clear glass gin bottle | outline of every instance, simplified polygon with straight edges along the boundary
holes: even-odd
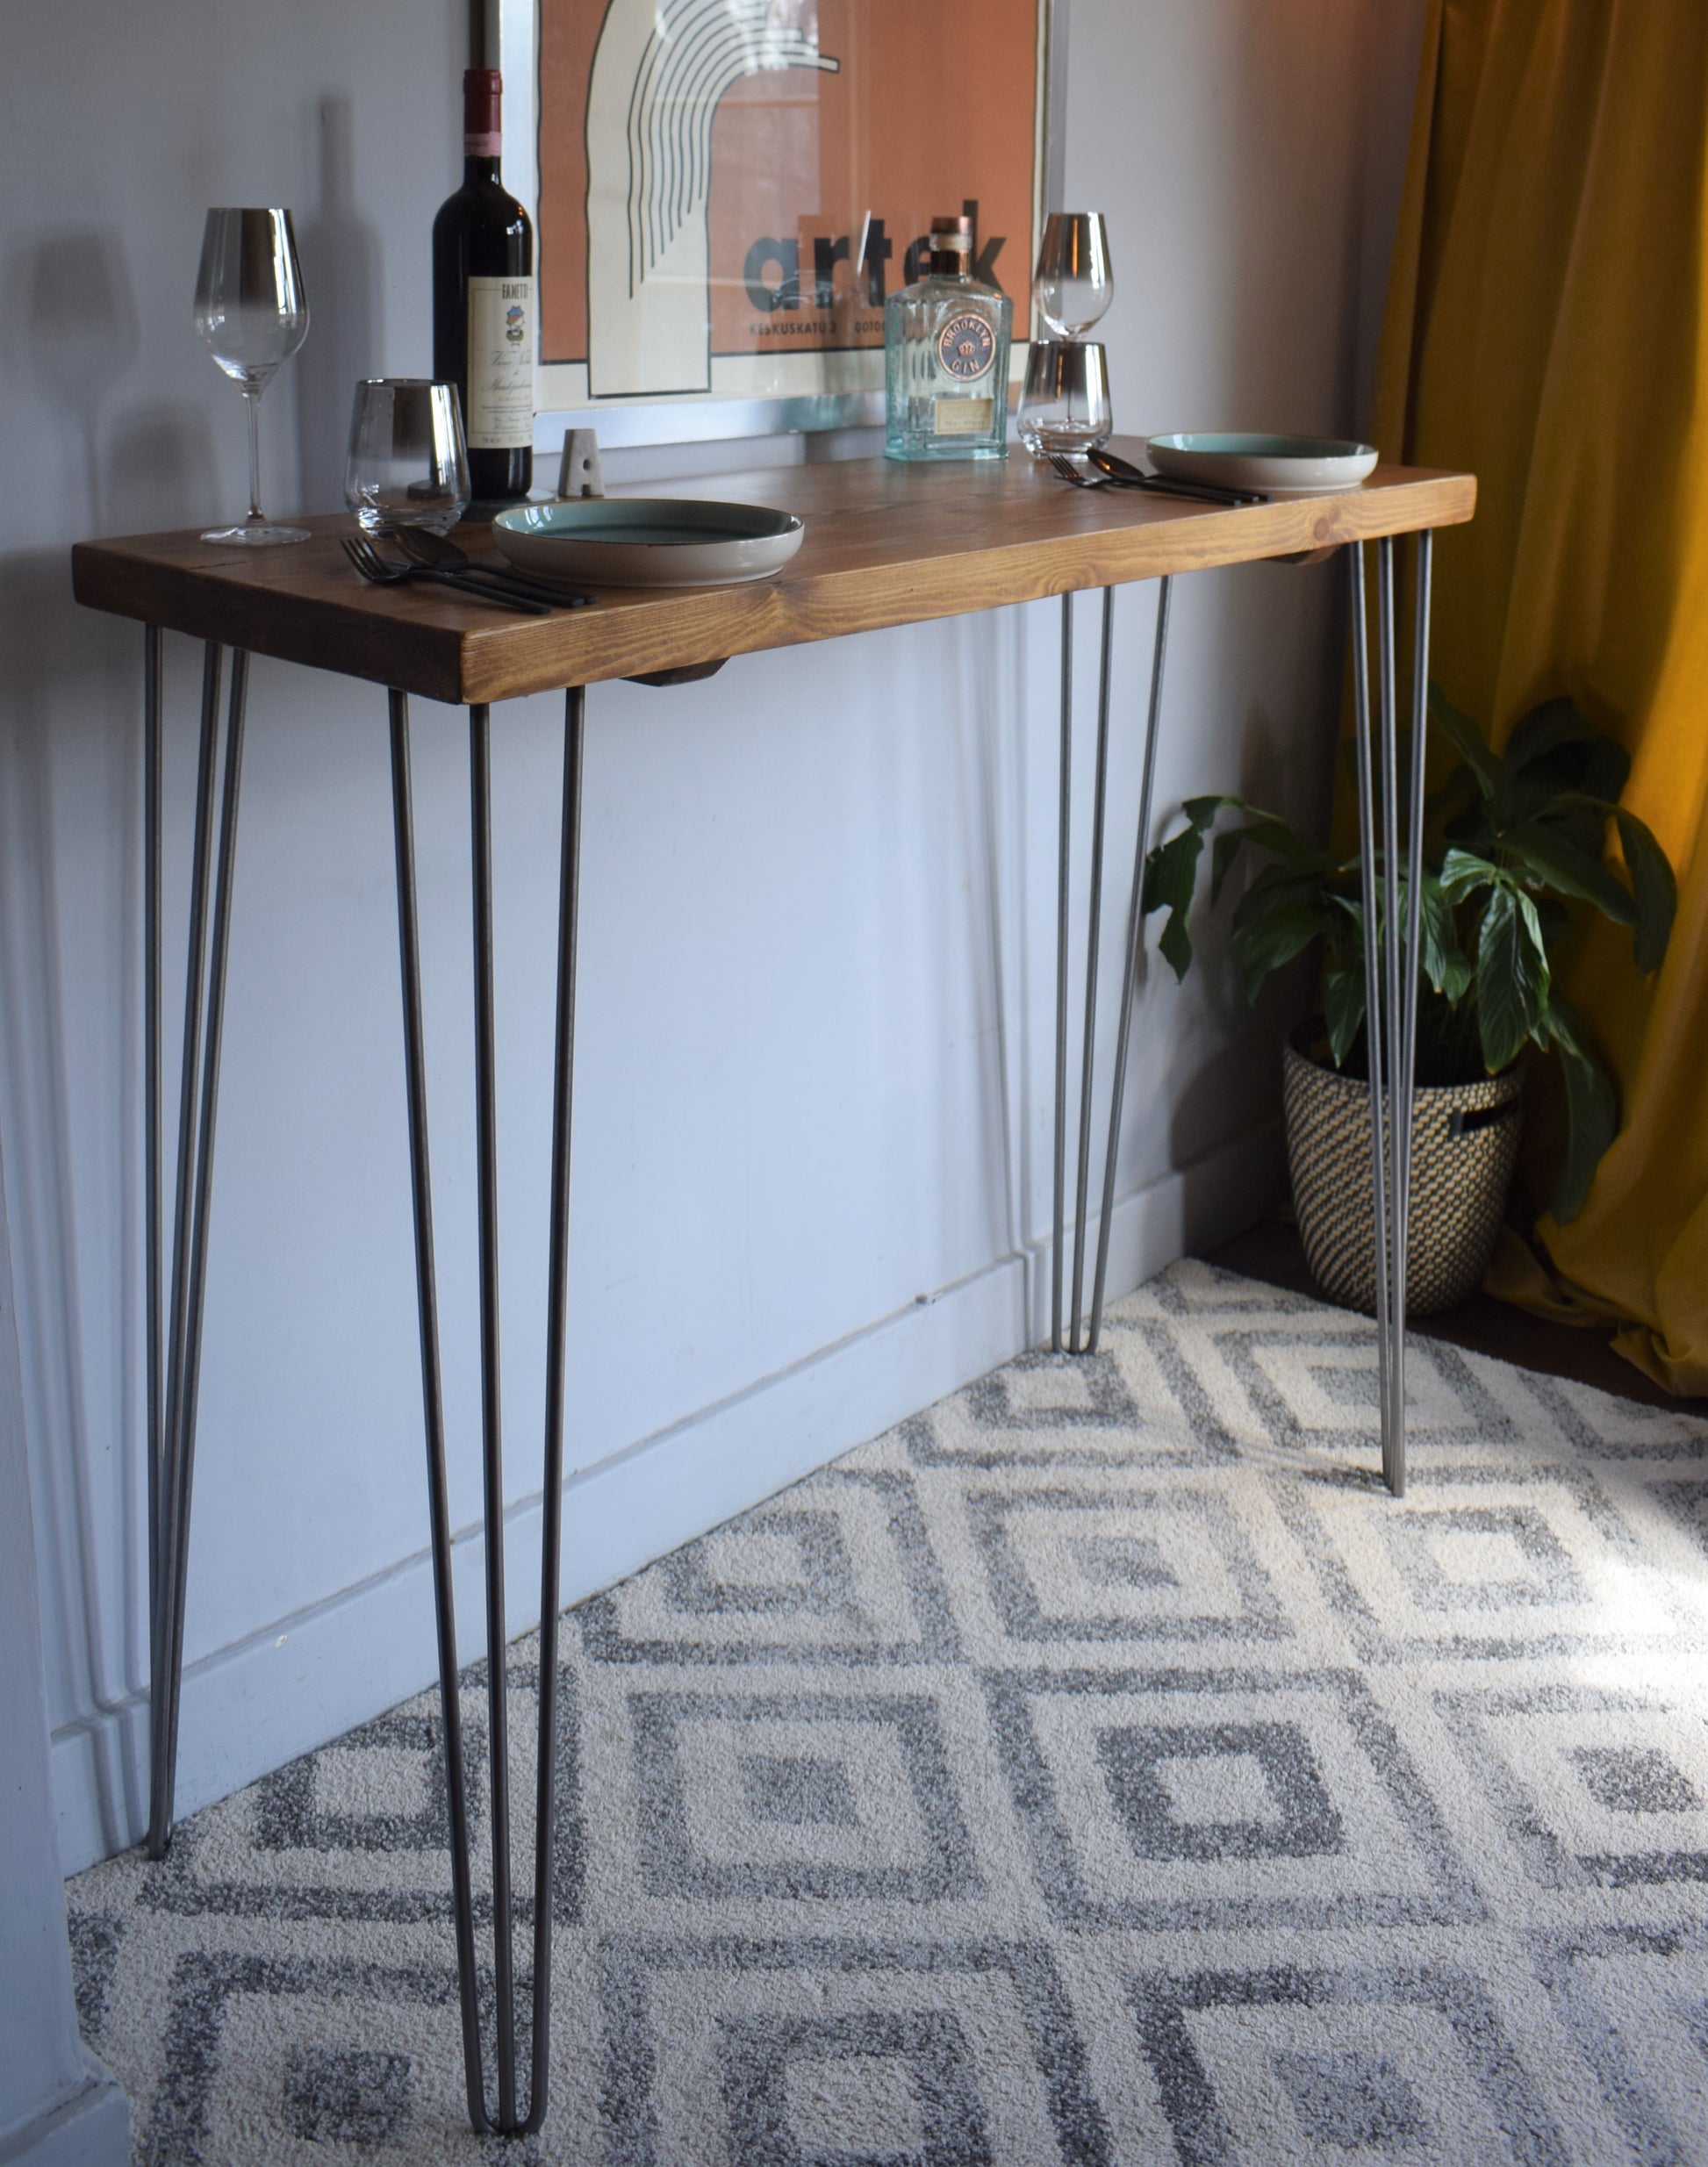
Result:
[[[886,373],[886,456],[909,460],[1005,456],[1012,302],[999,290],[973,280],[969,272],[974,237],[970,218],[934,219],[928,274],[887,298],[885,314]]]

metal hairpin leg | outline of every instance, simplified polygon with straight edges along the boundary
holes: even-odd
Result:
[[[1081,1331],[1095,1044],[1095,1007],[1099,959],[1113,635],[1113,589],[1103,590],[1077,1170],[1076,1208],[1070,1312],[1063,1336],[1068,918],[1072,709],[1071,596],[1063,596],[1059,795],[1054,1202],[1052,1258],[1052,1352],[1084,1354],[1098,1350],[1107,1271],[1116,1166],[1130,1030],[1142,937],[1142,886],[1153,795],[1157,738],[1172,582],[1166,575],[1159,583],[1157,631],[1145,731],[1132,895],[1124,957],[1121,1013],[1116,1040],[1109,1130],[1088,1331]]]
[[[1361,897],[1366,927],[1365,958],[1381,1439],[1383,1478],[1395,1496],[1403,1496],[1406,1483],[1404,1372],[1406,1260],[1417,1020],[1432,536],[1425,531],[1418,538],[1411,747],[1405,828],[1401,825],[1395,619],[1395,544],[1382,538],[1378,546],[1378,683],[1380,756],[1373,755],[1362,544],[1349,545],[1354,706],[1360,836]],[[1403,899],[1400,872],[1403,840],[1406,872]]]
[[[1092,1117],[1096,999],[1105,827],[1113,628],[1113,589],[1103,590],[1085,994],[1071,1312],[1067,1352],[1077,1353],[1087,1351],[1081,1335],[1082,1306]]]
[[[1059,786],[1057,971],[1051,1269],[1051,1351],[1063,1352],[1063,1290],[1065,1252],[1065,1214],[1070,856],[1070,809],[1072,768],[1072,664],[1073,596],[1071,592],[1062,595],[1060,644],[1060,705]]]
[[[153,1859],[163,1857],[171,1835],[181,1691],[191,1491],[198,1401],[200,1352],[248,659],[244,650],[233,651],[216,845],[214,807],[222,650],[212,642],[205,648],[186,976],[169,1318],[162,1332],[161,996],[161,657],[159,629],[149,627],[145,645],[145,1070],[147,1390],[150,1596],[150,1812],[146,1848]],[[212,952],[209,956],[208,900],[212,867]]]
[[[553,1870],[555,1854],[558,1583],[560,1560],[578,849],[585,693],[578,687],[566,695],[555,1041],[529,2102],[525,2117],[519,2110],[508,1798],[488,707],[470,707],[484,1498],[498,2108],[488,2113],[479,2016],[465,1772],[462,1741],[433,1229],[406,694],[389,693],[409,1133],[422,1365],[430,1528],[452,1853],[451,1868],[468,2111],[477,2133],[537,2131],[545,2116],[548,2092]]]
[[[1140,797],[1135,843],[1134,868],[1123,968],[1122,996],[1115,1050],[1115,1063],[1090,1320],[1084,1352],[1094,1354],[1098,1350],[1104,1303],[1119,1140],[1131,1021],[1143,945],[1144,922],[1142,901],[1145,869],[1152,822],[1160,710],[1172,596],[1172,576],[1164,576],[1159,582],[1155,635],[1146,719]]]

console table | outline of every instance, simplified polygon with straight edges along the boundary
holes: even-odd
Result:
[[[82,543],[72,554],[76,598],[144,626],[146,1244],[152,1754],[148,1851],[162,1856],[170,1838],[208,1230],[248,657],[260,653],[370,681],[387,689],[429,1520],[444,1726],[453,1901],[470,2120],[479,2132],[537,2130],[548,2093],[555,1733],[582,749],[586,686],[618,677],[673,684],[707,675],[733,656],[1059,595],[1062,599],[1051,1346],[1066,1357],[1095,1351],[1101,1325],[1128,1038],[1143,936],[1142,905],[1172,581],[1179,574],[1265,559],[1313,562],[1343,550],[1348,566],[1366,942],[1382,1471],[1396,1495],[1404,1489],[1403,1315],[1432,532],[1473,515],[1476,484],[1470,476],[1381,466],[1362,486],[1227,510],[1116,488],[1074,490],[1017,453],[1004,463],[902,465],[880,459],[784,468],[719,479],[715,493],[771,503],[801,514],[802,548],[770,582],[693,591],[604,591],[592,608],[510,616],[440,587],[362,585],[336,548],[348,516],[318,518],[308,544],[246,552],[176,533]],[[566,691],[551,1162],[530,2080],[519,2104],[506,1698],[490,789],[491,706],[547,689]],[[411,693],[467,707],[470,719],[484,1519],[497,2104],[484,2088],[459,1697],[440,1367],[407,705]],[[1087,1319],[1084,1295],[1114,587],[1145,578],[1159,582],[1098,1243]],[[169,1278],[163,1231],[161,974],[161,633],[188,634],[205,646]],[[1066,1288],[1072,605],[1076,591],[1103,589],[1072,1288]],[[1396,682],[1396,537],[1417,534],[1415,669],[1403,822]],[[1377,670],[1372,721],[1363,544],[1377,542]],[[232,649],[222,752],[223,650]]]

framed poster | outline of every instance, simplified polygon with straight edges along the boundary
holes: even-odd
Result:
[[[974,271],[1015,300],[1013,370],[1023,373],[1032,261],[1060,130],[1051,126],[1051,87],[1061,81],[1050,0],[502,0],[506,182],[535,212],[540,338],[535,397],[543,444],[571,423],[597,427],[605,443],[678,441],[881,420],[884,298],[918,275],[932,216],[964,212],[975,221]]]

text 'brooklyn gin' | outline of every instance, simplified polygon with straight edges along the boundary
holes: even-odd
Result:
[[[928,273],[886,302],[886,456],[907,460],[1005,456],[1008,371],[1012,303],[1000,290],[972,279],[969,268],[974,237],[970,218],[934,218]]]

